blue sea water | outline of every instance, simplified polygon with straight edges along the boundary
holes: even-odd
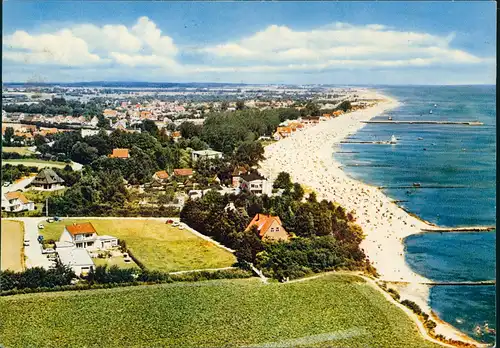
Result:
[[[483,126],[369,124],[348,138],[352,141],[387,140],[394,134],[398,140],[396,145],[354,144],[343,144],[334,156],[344,166],[344,170],[352,177],[373,185],[389,187],[383,191],[406,209],[424,219],[441,226],[496,225],[496,86],[409,86],[403,87],[377,88],[383,93],[399,100],[403,105],[373,119],[387,120],[390,115],[393,120],[425,120],[476,121],[484,122]],[[415,271],[430,279],[445,281],[474,281],[495,279],[495,257],[496,231],[485,233],[453,233],[413,235],[406,239],[406,260]],[[478,340],[490,343],[494,342],[494,336],[486,334],[478,336],[474,331],[475,326],[488,323],[490,328],[496,328],[495,315],[495,286],[434,286],[430,292],[430,305],[439,317]],[[424,188],[400,188],[397,186],[411,186],[419,182]],[[448,186],[444,188],[425,188],[425,186]]]

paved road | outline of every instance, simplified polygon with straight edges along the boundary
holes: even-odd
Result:
[[[42,218],[17,218],[12,220],[22,221],[24,224],[25,235],[24,239],[30,241],[28,246],[24,246],[24,252],[26,259],[26,268],[37,267],[45,267],[47,270],[52,263],[47,259],[46,255],[42,255],[42,247],[37,240],[38,236],[38,224],[45,220]]]
[[[10,185],[7,187],[2,187],[2,193],[13,192],[13,191],[24,190],[31,182],[34,178],[34,177],[35,176],[31,177],[20,180],[16,183],[14,183]]]

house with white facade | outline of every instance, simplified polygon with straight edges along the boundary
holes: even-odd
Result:
[[[34,202],[29,200],[20,192],[10,192],[2,194],[1,207],[2,211],[10,212],[14,212],[29,211],[35,210],[35,206]]]
[[[272,193],[272,183],[267,180],[266,178],[255,172],[247,174],[243,174],[239,176],[240,180],[240,188],[243,190],[247,190],[257,195],[266,194],[270,196]]]
[[[65,226],[64,230],[59,239],[59,243],[55,245],[58,249],[61,247],[71,247],[90,250],[104,250],[109,249],[118,245],[118,240],[116,237],[104,235],[98,235],[93,225],[89,222],[85,223],[74,223],[74,224]]]
[[[43,168],[37,175],[30,184],[35,190],[51,191],[63,189],[64,187],[64,180],[55,173],[53,169],[47,168]]]
[[[199,160],[200,159],[206,159],[204,160],[211,159],[217,159],[222,158],[223,154],[220,152],[212,150],[208,149],[210,150],[206,150],[192,151],[191,155],[192,157],[192,161],[195,162]]]

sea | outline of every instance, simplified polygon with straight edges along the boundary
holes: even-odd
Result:
[[[343,144],[334,155],[349,176],[369,184],[386,187],[383,191],[403,208],[425,220],[444,227],[473,226],[495,226],[496,220],[496,86],[399,86],[374,88],[382,93],[395,98],[402,103],[399,107],[386,112],[372,120],[401,120],[478,121],[485,124],[478,126],[459,125],[377,124],[368,124],[347,139],[354,141],[380,141],[389,140],[393,134],[397,140],[396,145],[364,144]],[[406,261],[414,271],[432,280],[441,281],[478,281],[495,279],[496,267],[496,231],[469,233],[435,233],[412,235],[405,240]],[[496,329],[495,304],[495,286],[433,286],[430,290],[430,306],[439,317],[476,340],[487,343],[495,343],[495,335],[484,328]],[[420,184],[421,188],[413,188],[415,182]]]

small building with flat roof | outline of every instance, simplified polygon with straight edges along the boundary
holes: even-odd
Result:
[[[70,267],[74,271],[77,276],[83,276],[87,275],[94,266],[94,264],[87,250],[78,248],[66,248],[57,248],[56,251],[58,255],[60,262],[64,265]]]
[[[192,151],[191,157],[192,155],[192,161],[195,162],[199,160],[200,159],[217,159],[222,158],[223,154],[220,152],[212,150],[208,149],[210,150],[206,150]]]

